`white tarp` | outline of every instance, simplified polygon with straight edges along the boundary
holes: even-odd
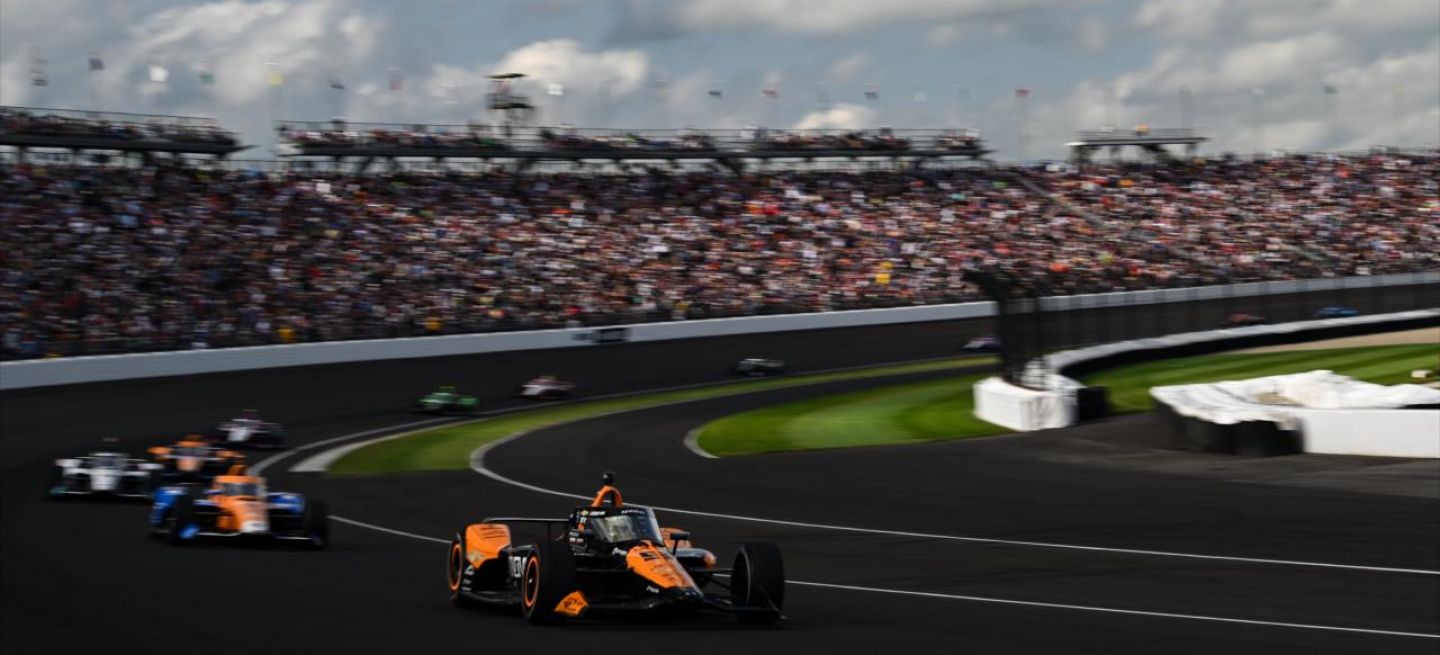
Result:
[[[1253,402],[1272,405],[1277,401],[1313,409],[1396,409],[1408,406],[1440,404],[1440,390],[1412,384],[1388,386],[1361,381],[1326,370],[1318,370],[1305,373],[1272,376],[1238,381],[1228,381],[1215,383],[1221,390]]]

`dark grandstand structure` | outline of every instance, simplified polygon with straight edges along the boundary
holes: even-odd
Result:
[[[112,154],[133,155],[147,162],[159,155],[172,156],[195,155],[208,156],[219,160],[250,147],[240,144],[238,134],[222,128],[211,118],[7,106],[0,108],[0,146],[14,146],[21,162],[33,151],[64,151],[76,159],[88,155],[98,161],[107,160]]]
[[[786,131],[761,128],[742,130],[629,130],[562,127],[518,127],[508,121],[498,125],[474,124],[462,125],[349,123],[339,119],[322,122],[281,121],[276,127],[282,150],[290,157],[328,158],[339,164],[354,163],[359,171],[378,161],[392,161],[403,158],[426,158],[438,161],[469,159],[490,162],[513,161],[520,170],[542,161],[597,162],[713,162],[735,171],[743,170],[749,162],[880,159],[920,166],[938,160],[981,161],[991,152],[973,130],[806,130]]]
[[[1181,146],[1187,158],[1197,156],[1199,145],[1209,140],[1193,129],[1185,128],[1165,128],[1153,129],[1143,123],[1130,130],[1103,129],[1077,132],[1073,140],[1065,144],[1071,149],[1071,158],[1074,163],[1081,164],[1089,162],[1097,151],[1108,150],[1114,155],[1125,148],[1137,148],[1156,161],[1164,161],[1174,158],[1166,146]]]
[[[977,285],[985,295],[996,304],[996,335],[1001,343],[1000,362],[1000,374],[1006,381],[1019,386],[1035,389],[1046,389],[1045,368],[1033,365],[1054,348],[1047,342],[1047,336],[1060,334],[1058,330],[1046,325],[1042,298],[1049,294],[1042,279],[1033,277],[1019,277],[999,270],[978,270],[965,273],[965,279]]]

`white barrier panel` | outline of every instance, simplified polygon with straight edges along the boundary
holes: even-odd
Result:
[[[379,360],[447,356],[493,352],[591,346],[591,338],[606,327],[546,330],[232,348],[209,351],[191,351],[95,356],[0,363],[0,390],[102,381]],[[956,304],[640,324],[616,327],[626,332],[626,341],[649,341],[977,318],[995,314],[993,302],[973,302]],[[1440,283],[1440,271],[1368,277],[1276,282],[1044,298],[1046,310],[1084,309],[1119,304],[1150,304],[1352,288]]]
[[[1293,409],[1290,413],[1298,419],[1303,437],[1303,449],[1310,453],[1381,456],[1413,458],[1440,458],[1440,410],[1399,409],[1353,410]]]
[[[982,420],[1014,430],[1025,431],[1064,427],[1074,423],[1075,403],[1073,394],[1057,392],[1031,390],[1011,384],[997,377],[990,377],[976,384],[973,389],[975,404],[975,415]]]
[[[1440,310],[1427,309],[1393,313],[1342,318],[1310,320],[1269,325],[1261,325],[1177,334],[1111,343],[1055,353],[1044,358],[1044,362],[1034,361],[1032,365],[1056,371],[1087,361],[1127,352],[1177,347],[1189,344],[1253,336],[1292,334],[1330,328],[1439,317]],[[1061,376],[1054,376],[1053,382],[1073,387],[1085,385]]]

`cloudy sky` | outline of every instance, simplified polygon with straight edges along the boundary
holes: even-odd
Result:
[[[496,72],[527,73],[526,88],[542,102],[541,122],[595,126],[978,127],[1006,159],[1064,156],[1062,144],[1074,129],[1107,125],[1181,126],[1187,92],[1193,123],[1215,138],[1206,151],[1361,149],[1377,144],[1432,145],[1440,141],[1440,0],[412,0],[285,0],[186,2],[167,0],[0,0],[0,104],[215,116],[267,148],[273,119],[323,120],[340,114],[354,121],[457,122],[484,117],[485,75]],[[1016,88],[1028,88],[1028,147],[1020,139]],[[164,84],[148,80],[152,65],[170,72]],[[103,59],[104,70],[90,71],[91,52]],[[37,59],[48,85],[33,85]],[[345,89],[329,87],[337,73]]]

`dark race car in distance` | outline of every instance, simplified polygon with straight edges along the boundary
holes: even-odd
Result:
[[[745,358],[735,363],[732,367],[732,374],[756,377],[780,375],[786,373],[786,364],[783,360],[766,358]]]
[[[258,411],[253,409],[244,409],[240,416],[218,425],[216,429],[217,440],[227,446],[234,448],[248,448],[281,449],[286,447],[286,432],[284,427],[277,423],[262,420]]]
[[[1343,318],[1358,316],[1360,312],[1355,307],[1341,306],[1327,306],[1318,310],[1311,318],[1316,319]]]
[[[1002,346],[1000,339],[993,336],[980,336],[971,339],[964,344],[961,348],[961,352],[978,354],[989,353],[997,353],[1001,352]]]
[[[720,568],[712,552],[692,546],[690,533],[674,528],[660,528],[651,508],[625,504],[611,474],[606,473],[603,486],[589,505],[575,508],[567,518],[489,518],[461,529],[451,540],[447,563],[448,598],[457,606],[481,605],[517,608],[531,624],[559,623],[567,619],[615,614],[658,613],[670,614],[707,610],[729,613],[746,623],[771,623],[782,618],[785,582],[780,550],[771,543],[757,542],[740,545],[732,567]],[[529,542],[515,540],[511,526],[545,532],[545,537]]]
[[[1269,322],[1266,318],[1257,315],[1241,312],[1237,312],[1228,315],[1220,322],[1219,327],[1224,328],[1228,328],[1241,327],[1265,324]]]
[[[246,462],[246,457],[241,453],[219,447],[202,439],[197,435],[192,435],[169,446],[152,447],[148,451],[154,462],[160,466],[155,472],[161,479],[170,482],[188,481],[193,482],[208,482],[216,476],[224,474],[238,465],[243,466]]]
[[[465,413],[477,411],[478,403],[478,397],[458,394],[455,387],[450,385],[445,385],[417,400],[413,407],[414,411],[434,413]]]

